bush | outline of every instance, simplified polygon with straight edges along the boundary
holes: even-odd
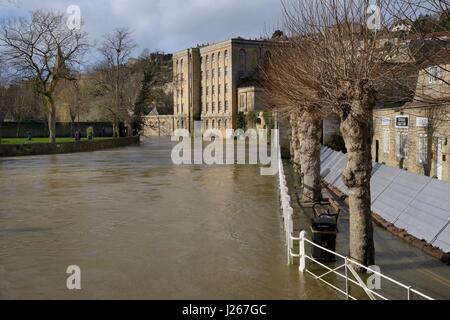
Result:
[[[239,112],[237,119],[237,128],[245,131],[246,129],[246,117],[244,112]]]

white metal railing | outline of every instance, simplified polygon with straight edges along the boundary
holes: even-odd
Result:
[[[390,300],[386,296],[374,290],[370,289],[355,270],[354,266],[361,268],[372,274],[377,276],[396,286],[405,292],[407,300],[412,300],[413,295],[426,300],[434,300],[434,299],[412,288],[377,271],[367,267],[345,256],[332,251],[319,245],[308,239],[306,231],[302,231],[298,237],[294,237],[293,209],[291,206],[291,199],[287,185],[281,154],[279,132],[277,132],[278,155],[279,185],[282,216],[284,223],[284,228],[286,237],[287,255],[288,266],[294,263],[294,258],[298,258],[300,272],[307,273],[339,292],[345,295],[347,299],[356,300],[358,299],[351,294],[351,286],[354,285],[362,289],[369,298],[373,300],[379,299],[384,300]],[[332,268],[306,254],[308,244],[311,248],[315,247],[329,253],[344,262],[336,267]],[[325,279],[326,275],[334,274],[339,278],[345,280],[345,288],[343,289]],[[307,261],[308,261],[321,267],[326,271],[319,276],[307,268]],[[298,242],[299,252],[298,254],[294,252],[294,242]]]

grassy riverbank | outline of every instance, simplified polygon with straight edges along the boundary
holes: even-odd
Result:
[[[45,143],[49,143],[49,138],[34,138],[30,141],[26,138],[3,138],[5,139],[1,139],[1,144],[4,145],[17,145],[28,144]],[[66,138],[57,138],[56,141],[58,143],[64,143],[75,142],[74,138],[68,137]],[[95,141],[113,139],[111,138],[102,138],[98,137],[100,138],[94,138]],[[87,138],[83,138],[82,141],[88,141]]]

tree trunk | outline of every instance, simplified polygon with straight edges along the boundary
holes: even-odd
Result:
[[[46,96],[46,101],[48,113],[48,119],[49,135],[49,139],[51,143],[56,143],[56,108],[53,97],[51,96]]]
[[[120,125],[117,119],[115,118],[114,117],[113,124],[113,137],[115,138],[119,138],[120,136],[120,131],[119,133],[120,128],[119,127]]]
[[[429,126],[427,132],[427,158],[426,156],[427,163],[423,163],[424,169],[424,175],[428,177],[431,177],[432,173],[433,151],[433,143],[434,131],[435,131],[431,124]]]
[[[350,231],[350,254],[351,258],[366,266],[374,265],[375,261],[375,252],[373,236],[372,214],[371,207],[371,195],[370,184],[372,172],[372,156],[371,151],[373,139],[373,110],[375,102],[375,93],[371,87],[363,82],[349,88],[349,100],[346,96],[341,115],[341,129],[348,153],[348,162],[343,174],[343,180],[345,184],[349,189]],[[355,268],[362,273],[362,268]]]
[[[298,132],[298,122],[299,122],[297,114],[293,113],[290,118],[291,128],[291,146],[292,158],[294,166],[295,171],[299,174],[301,174],[301,170],[300,166],[301,162],[300,155],[300,142]]]
[[[303,201],[310,202],[317,202],[322,200],[320,168],[321,170],[320,161],[321,143],[320,145],[321,132],[320,117],[316,114],[312,112],[304,112],[300,118],[298,118],[298,138],[300,147],[299,152],[301,171],[303,175]]]

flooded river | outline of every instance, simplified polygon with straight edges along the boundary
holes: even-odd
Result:
[[[296,267],[286,265],[285,249],[280,219],[276,177],[263,177],[258,166],[173,166],[170,159],[171,143],[166,139],[146,140],[141,146],[89,153],[32,157],[0,160],[0,299],[81,299],[336,299],[334,292],[310,278],[300,276]],[[66,287],[66,268],[71,265],[80,266],[82,274],[82,291],[69,291]]]

